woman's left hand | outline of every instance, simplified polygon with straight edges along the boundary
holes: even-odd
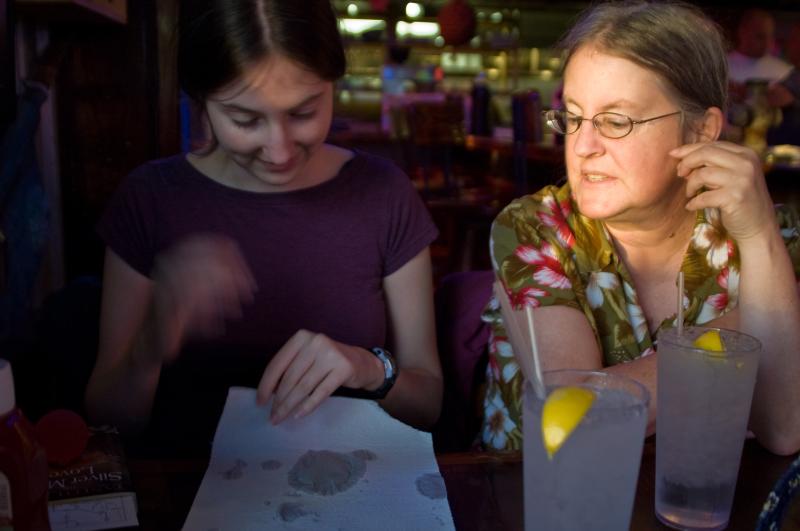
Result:
[[[739,242],[758,237],[768,231],[774,230],[775,220],[773,203],[767,188],[762,168],[762,162],[754,151],[747,147],[724,141],[685,144],[671,151],[670,155],[678,159],[677,174],[686,179],[686,194],[691,198],[685,207],[691,211],[706,208],[719,208],[722,222],[731,237]]]
[[[291,414],[298,418],[311,413],[340,386],[352,388],[378,388],[384,380],[384,370],[381,361],[365,349],[336,342],[323,334],[300,330],[291,337],[270,362],[264,371],[257,390],[257,402],[263,406],[273,395],[273,401],[270,419],[273,424],[277,424]]]

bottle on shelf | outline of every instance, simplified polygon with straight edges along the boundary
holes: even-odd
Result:
[[[481,71],[477,75],[474,80],[471,94],[470,133],[477,136],[491,136],[492,134],[490,115],[491,101],[491,92],[488,85],[485,72]]]
[[[15,531],[50,531],[48,512],[48,464],[44,449],[35,439],[33,427],[16,405],[13,378],[10,362],[0,358],[0,529],[9,529]]]
[[[514,142],[525,142],[541,143],[543,139],[542,118],[541,114],[542,110],[541,99],[539,91],[535,89],[520,91],[512,95],[512,126]]]

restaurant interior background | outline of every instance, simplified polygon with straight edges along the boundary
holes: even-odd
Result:
[[[487,235],[492,216],[514,196],[557,181],[563,174],[561,147],[530,113],[550,106],[559,83],[559,57],[552,47],[587,2],[479,0],[334,0],[347,49],[348,73],[339,83],[331,141],[392,157],[418,185],[442,233],[432,250],[437,281],[451,271],[488,268]],[[50,84],[50,98],[41,106],[39,127],[34,137],[37,167],[44,187],[50,222],[32,304],[36,306],[48,295],[78,279],[101,275],[103,247],[93,230],[96,220],[122,177],[142,162],[193,147],[203,135],[202,125],[189,103],[179,94],[174,63],[173,32],[178,0],[0,0],[1,107],[2,129],[13,123],[17,90],[22,79],[35,78]],[[778,42],[786,38],[792,21],[800,20],[800,8],[795,0],[757,2],[776,16]],[[730,33],[744,5],[707,1],[698,3]]]

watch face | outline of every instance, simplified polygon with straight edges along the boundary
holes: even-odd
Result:
[[[386,395],[393,385],[396,380],[398,371],[396,363],[392,355],[384,349],[377,347],[375,347],[370,350],[383,362],[385,371],[385,379],[383,383],[375,392],[377,394],[382,398]]]
[[[389,352],[384,349],[376,347],[371,350],[384,364],[386,379],[391,378],[395,375],[396,371],[396,367],[395,362],[393,358]]]

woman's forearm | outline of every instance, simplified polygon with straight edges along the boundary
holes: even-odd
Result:
[[[380,403],[383,408],[394,417],[406,423],[419,429],[430,430],[439,418],[441,408],[443,387],[442,378],[423,369],[407,368],[401,370],[392,389]]]
[[[763,343],[751,414],[750,427],[764,446],[775,453],[786,454],[800,450],[800,350],[800,303],[793,268],[781,237],[777,231],[761,241],[739,243],[741,258],[739,305],[741,331],[757,337]]]
[[[126,432],[136,432],[141,430],[149,419],[161,371],[160,357],[152,354],[157,351],[154,328],[149,318],[126,352],[116,356],[102,349],[109,348],[101,343],[101,348],[97,363],[88,383],[85,398],[86,411],[92,423],[111,423]]]
[[[646,435],[652,435],[656,430],[657,396],[657,366],[658,354],[654,353],[647,356],[638,358],[630,362],[615,365],[603,369],[604,372],[625,376],[637,381],[645,387],[649,393],[648,416]]]

